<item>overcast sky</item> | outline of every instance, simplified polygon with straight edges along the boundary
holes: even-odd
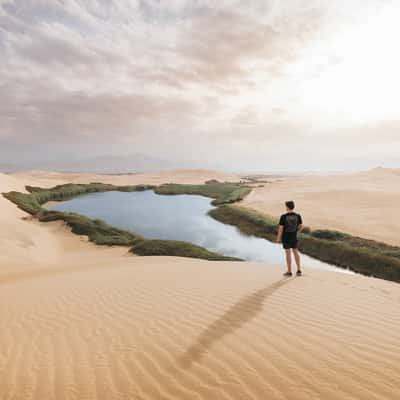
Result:
[[[176,159],[184,166],[227,168],[231,170],[284,171],[360,169],[378,165],[399,167],[400,139],[400,0],[394,0],[23,0],[0,0],[0,162],[74,159],[108,154],[117,155],[142,154],[164,159]]]

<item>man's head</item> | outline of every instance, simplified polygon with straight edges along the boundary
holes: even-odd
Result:
[[[286,201],[285,204],[288,211],[292,211],[295,207],[295,205],[294,201],[290,200],[291,201]]]

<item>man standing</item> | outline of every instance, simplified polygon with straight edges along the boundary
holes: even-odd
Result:
[[[282,243],[286,254],[287,272],[284,273],[284,276],[292,276],[292,272],[291,267],[292,263],[291,250],[294,256],[297,267],[297,271],[296,275],[299,276],[302,274],[300,266],[300,256],[297,247],[298,241],[297,237],[297,233],[303,229],[303,224],[301,215],[294,212],[295,205],[293,201],[286,201],[285,203],[287,212],[280,217],[277,239],[277,243]]]

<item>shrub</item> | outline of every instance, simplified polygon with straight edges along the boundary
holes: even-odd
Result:
[[[90,241],[100,245],[117,245],[130,246],[143,239],[141,236],[129,231],[119,229],[107,224],[103,221],[98,219],[94,220],[79,214],[55,211],[42,210],[37,215],[41,222],[46,222],[60,220],[64,221],[71,229],[72,232],[76,234],[88,236]]]
[[[144,240],[139,242],[134,246],[132,247],[131,252],[139,255],[146,256],[152,255],[155,256],[174,256],[196,258],[211,260],[232,261],[242,261],[241,259],[233,257],[228,257],[208,250],[204,248],[188,242],[173,240]]]
[[[250,187],[243,186],[233,183],[218,183],[213,182],[200,185],[178,184],[169,183],[158,186],[154,191],[158,194],[172,195],[185,194],[193,194],[213,198],[212,205],[218,205],[235,202],[242,200],[246,195],[250,193],[251,189]]]
[[[242,207],[234,206],[224,205],[209,211],[209,215],[215,219],[223,223],[236,226],[242,232],[249,235],[253,235],[272,240],[276,237],[278,224],[278,220],[253,210]]]
[[[311,236],[303,235],[299,243],[299,250],[322,261],[338,266],[366,275],[394,281],[400,282],[400,260],[386,255],[382,253],[366,248],[355,247],[348,243],[340,241],[334,241],[322,239],[318,239]]]
[[[36,197],[30,194],[20,193],[21,192],[11,191],[13,192],[3,193],[3,196],[18,206],[22,210],[30,214],[34,215],[41,210],[41,206]]]
[[[119,191],[128,192],[141,191],[155,188],[155,186],[149,185],[116,186],[115,185],[99,183],[91,183],[89,184],[70,184],[58,185],[49,189],[30,186],[26,186],[26,190],[30,193],[11,192],[7,193],[3,193],[3,196],[13,202],[22,210],[34,215],[40,211],[42,205],[49,201],[64,201],[83,194],[98,192],[113,191]]]
[[[336,241],[339,240],[343,240],[349,237],[349,235],[343,233],[338,231],[332,230],[324,230],[321,229],[312,231],[305,232],[303,229],[303,233],[309,233],[314,237],[321,239],[332,240]]]

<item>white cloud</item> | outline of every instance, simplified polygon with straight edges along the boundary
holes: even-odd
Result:
[[[339,156],[344,147],[350,145],[354,152],[361,131],[378,132],[382,141],[379,152],[384,156],[396,140],[396,127],[400,119],[397,110],[400,82],[396,75],[400,65],[394,45],[399,33],[397,23],[400,7],[396,1],[362,0],[337,0],[330,2],[318,0],[277,1],[201,0],[171,0],[167,2],[152,0],[85,0],[0,0],[0,88],[3,100],[0,106],[0,141],[18,143],[75,143],[78,150],[81,143],[95,137],[103,143],[111,142],[116,152],[125,150],[128,142],[144,152],[153,142],[164,145],[152,146],[151,151],[171,157],[185,157],[196,142],[194,156],[209,162],[212,157],[239,159],[245,153],[245,160],[275,154],[271,147],[279,143],[292,145],[294,160],[298,155],[297,147],[313,149],[327,138],[336,144],[331,148]],[[373,141],[373,133],[364,134],[364,140]]]

